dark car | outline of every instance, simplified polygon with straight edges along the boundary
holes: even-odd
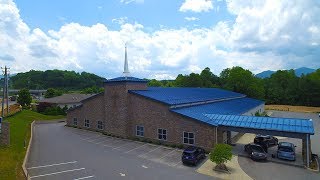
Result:
[[[280,142],[278,145],[277,156],[279,159],[283,159],[295,161],[296,158],[295,153],[295,147],[297,147],[293,144],[288,142]]]
[[[257,144],[250,143],[246,145],[245,146],[245,150],[249,155],[251,159],[256,160],[266,160],[267,158],[267,154],[263,147],[261,145]]]
[[[205,154],[205,153],[204,149],[200,148],[201,147],[190,146],[188,147],[183,151],[182,158],[182,162],[185,164],[189,164],[196,165],[198,162],[206,157]]]
[[[271,146],[277,145],[278,143],[278,139],[276,137],[268,135],[259,135],[258,133],[254,139],[254,143],[257,144],[259,144],[263,146],[267,146],[265,147],[267,148]]]

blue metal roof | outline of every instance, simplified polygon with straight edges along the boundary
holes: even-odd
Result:
[[[147,82],[147,80],[134,77],[116,77],[118,78],[109,79],[104,81],[105,83],[114,82]]]
[[[223,101],[220,101],[201,105],[191,106],[182,108],[172,109],[172,111],[182,114],[186,114],[190,115],[190,114],[199,112],[204,113],[209,113],[214,114],[212,113],[219,114],[225,114],[240,115],[264,103],[263,101],[258,100],[246,97],[245,98],[241,98]]]
[[[313,120],[309,119],[297,119],[287,118],[265,117],[248,116],[232,115],[209,114],[204,114],[207,118],[211,119],[211,121],[207,121],[205,122],[214,125],[218,124],[218,126],[227,126],[232,127],[249,128],[254,129],[271,130],[276,131],[289,132],[309,134],[314,134]]]
[[[162,102],[169,105],[174,105],[192,103],[208,101],[220,100],[232,98],[245,97],[245,95],[238,93],[230,91],[220,89],[216,88],[167,88],[151,87],[146,90],[132,90],[128,92],[132,93],[137,94],[154,100]]]
[[[241,128],[268,130],[287,132],[299,133],[310,134],[314,134],[313,121],[308,119],[277,118],[273,117],[266,117],[246,116],[240,115],[259,105],[264,102],[257,100],[245,97],[247,98],[242,98],[223,101],[206,104],[187,107],[181,108],[175,108],[170,110],[184,116],[189,117],[202,122],[215,126],[223,126]]]

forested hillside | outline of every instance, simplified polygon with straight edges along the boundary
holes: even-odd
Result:
[[[319,69],[312,73],[298,77],[295,74],[294,70],[277,71],[268,78],[262,79],[255,77],[253,73],[240,67],[226,68],[221,72],[219,76],[213,74],[209,68],[205,68],[200,74],[194,73],[187,75],[179,74],[174,81],[161,81],[153,80],[149,81],[149,86],[184,87],[214,87],[226,89],[245,94],[251,97],[265,100],[267,104],[303,105],[308,106],[320,106],[320,69]]]
[[[80,90],[91,87],[102,87],[104,78],[98,76],[94,74],[88,73],[87,72],[77,73],[73,71],[52,70],[42,71],[38,71],[33,70],[23,73],[19,73],[14,76],[10,77],[10,88],[17,89],[27,88],[28,89],[44,89],[53,88],[65,90]]]

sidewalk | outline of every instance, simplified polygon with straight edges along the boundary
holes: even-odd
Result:
[[[238,157],[237,155],[233,155],[232,160],[226,163],[226,165],[230,172],[230,173],[231,174],[222,172],[214,171],[213,168],[215,167],[215,163],[211,162],[209,158],[201,167],[196,170],[199,173],[204,174],[210,176],[212,176],[219,179],[230,179],[234,180],[235,179],[245,180],[249,180],[253,179],[251,178],[243,171],[239,165],[238,161]]]

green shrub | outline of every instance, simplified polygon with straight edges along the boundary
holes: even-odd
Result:
[[[178,147],[174,144],[171,144],[170,147],[174,148]]]
[[[216,144],[212,150],[210,154],[210,160],[218,165],[223,164],[232,159],[232,146],[231,146],[227,144]]]
[[[181,144],[180,144],[176,146],[178,147],[176,148],[182,149],[185,147]]]

